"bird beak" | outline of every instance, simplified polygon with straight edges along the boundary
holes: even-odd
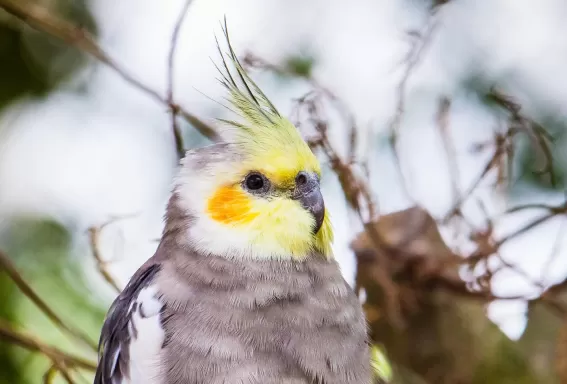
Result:
[[[319,186],[317,186],[310,191],[304,194],[299,199],[300,203],[307,211],[311,213],[315,220],[315,225],[313,229],[313,234],[318,233],[323,223],[325,215],[325,209],[324,200],[321,192]]]
[[[315,224],[313,228],[313,234],[316,234],[320,229],[323,223],[325,216],[325,209],[324,200],[320,188],[318,177],[314,174],[310,174],[302,171],[298,176],[300,181],[296,181],[296,187],[294,192],[292,198],[299,201],[304,209],[306,209],[313,217],[315,221]]]

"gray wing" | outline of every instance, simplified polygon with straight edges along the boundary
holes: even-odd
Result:
[[[155,276],[162,267],[158,264],[150,264],[142,267],[136,272],[128,284],[111,305],[102,328],[99,344],[99,359],[94,384],[122,384],[134,382],[133,378],[129,377],[131,363],[136,351],[129,348],[139,339],[145,337],[152,337],[156,335],[140,335],[140,331],[137,326],[136,319],[144,319],[154,315],[159,322],[159,315],[165,307],[156,307],[157,300],[154,292],[149,291]],[[141,345],[137,349],[143,349]]]

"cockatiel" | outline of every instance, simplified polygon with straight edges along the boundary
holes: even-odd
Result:
[[[222,83],[228,90],[232,107],[241,116],[241,121],[224,121],[229,127],[225,142],[187,152],[167,208],[164,231],[156,253],[135,273],[126,287],[111,306],[102,329],[95,384],[370,384],[372,380],[366,323],[359,300],[343,278],[331,250],[333,235],[330,221],[320,189],[320,164],[293,124],[283,117],[246,73],[232,49],[225,26],[224,32],[229,48],[228,56],[234,69],[230,70],[222,52]]]

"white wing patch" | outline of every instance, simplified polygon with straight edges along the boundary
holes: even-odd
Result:
[[[121,384],[161,384],[161,351],[165,336],[160,319],[160,312],[163,304],[157,297],[157,286],[150,286],[141,290],[137,298],[132,304],[133,310],[131,320],[128,327],[131,337],[129,348],[129,380],[124,378]]]

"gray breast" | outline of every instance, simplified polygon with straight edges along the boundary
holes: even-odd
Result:
[[[365,320],[358,300],[341,275],[337,264],[315,256],[306,262],[256,261],[231,261],[214,257],[204,257],[179,249],[169,249],[171,263],[165,263],[156,280],[167,304],[162,318],[166,332],[163,362],[166,366],[167,384],[228,383],[284,383],[367,384],[371,382]]]

